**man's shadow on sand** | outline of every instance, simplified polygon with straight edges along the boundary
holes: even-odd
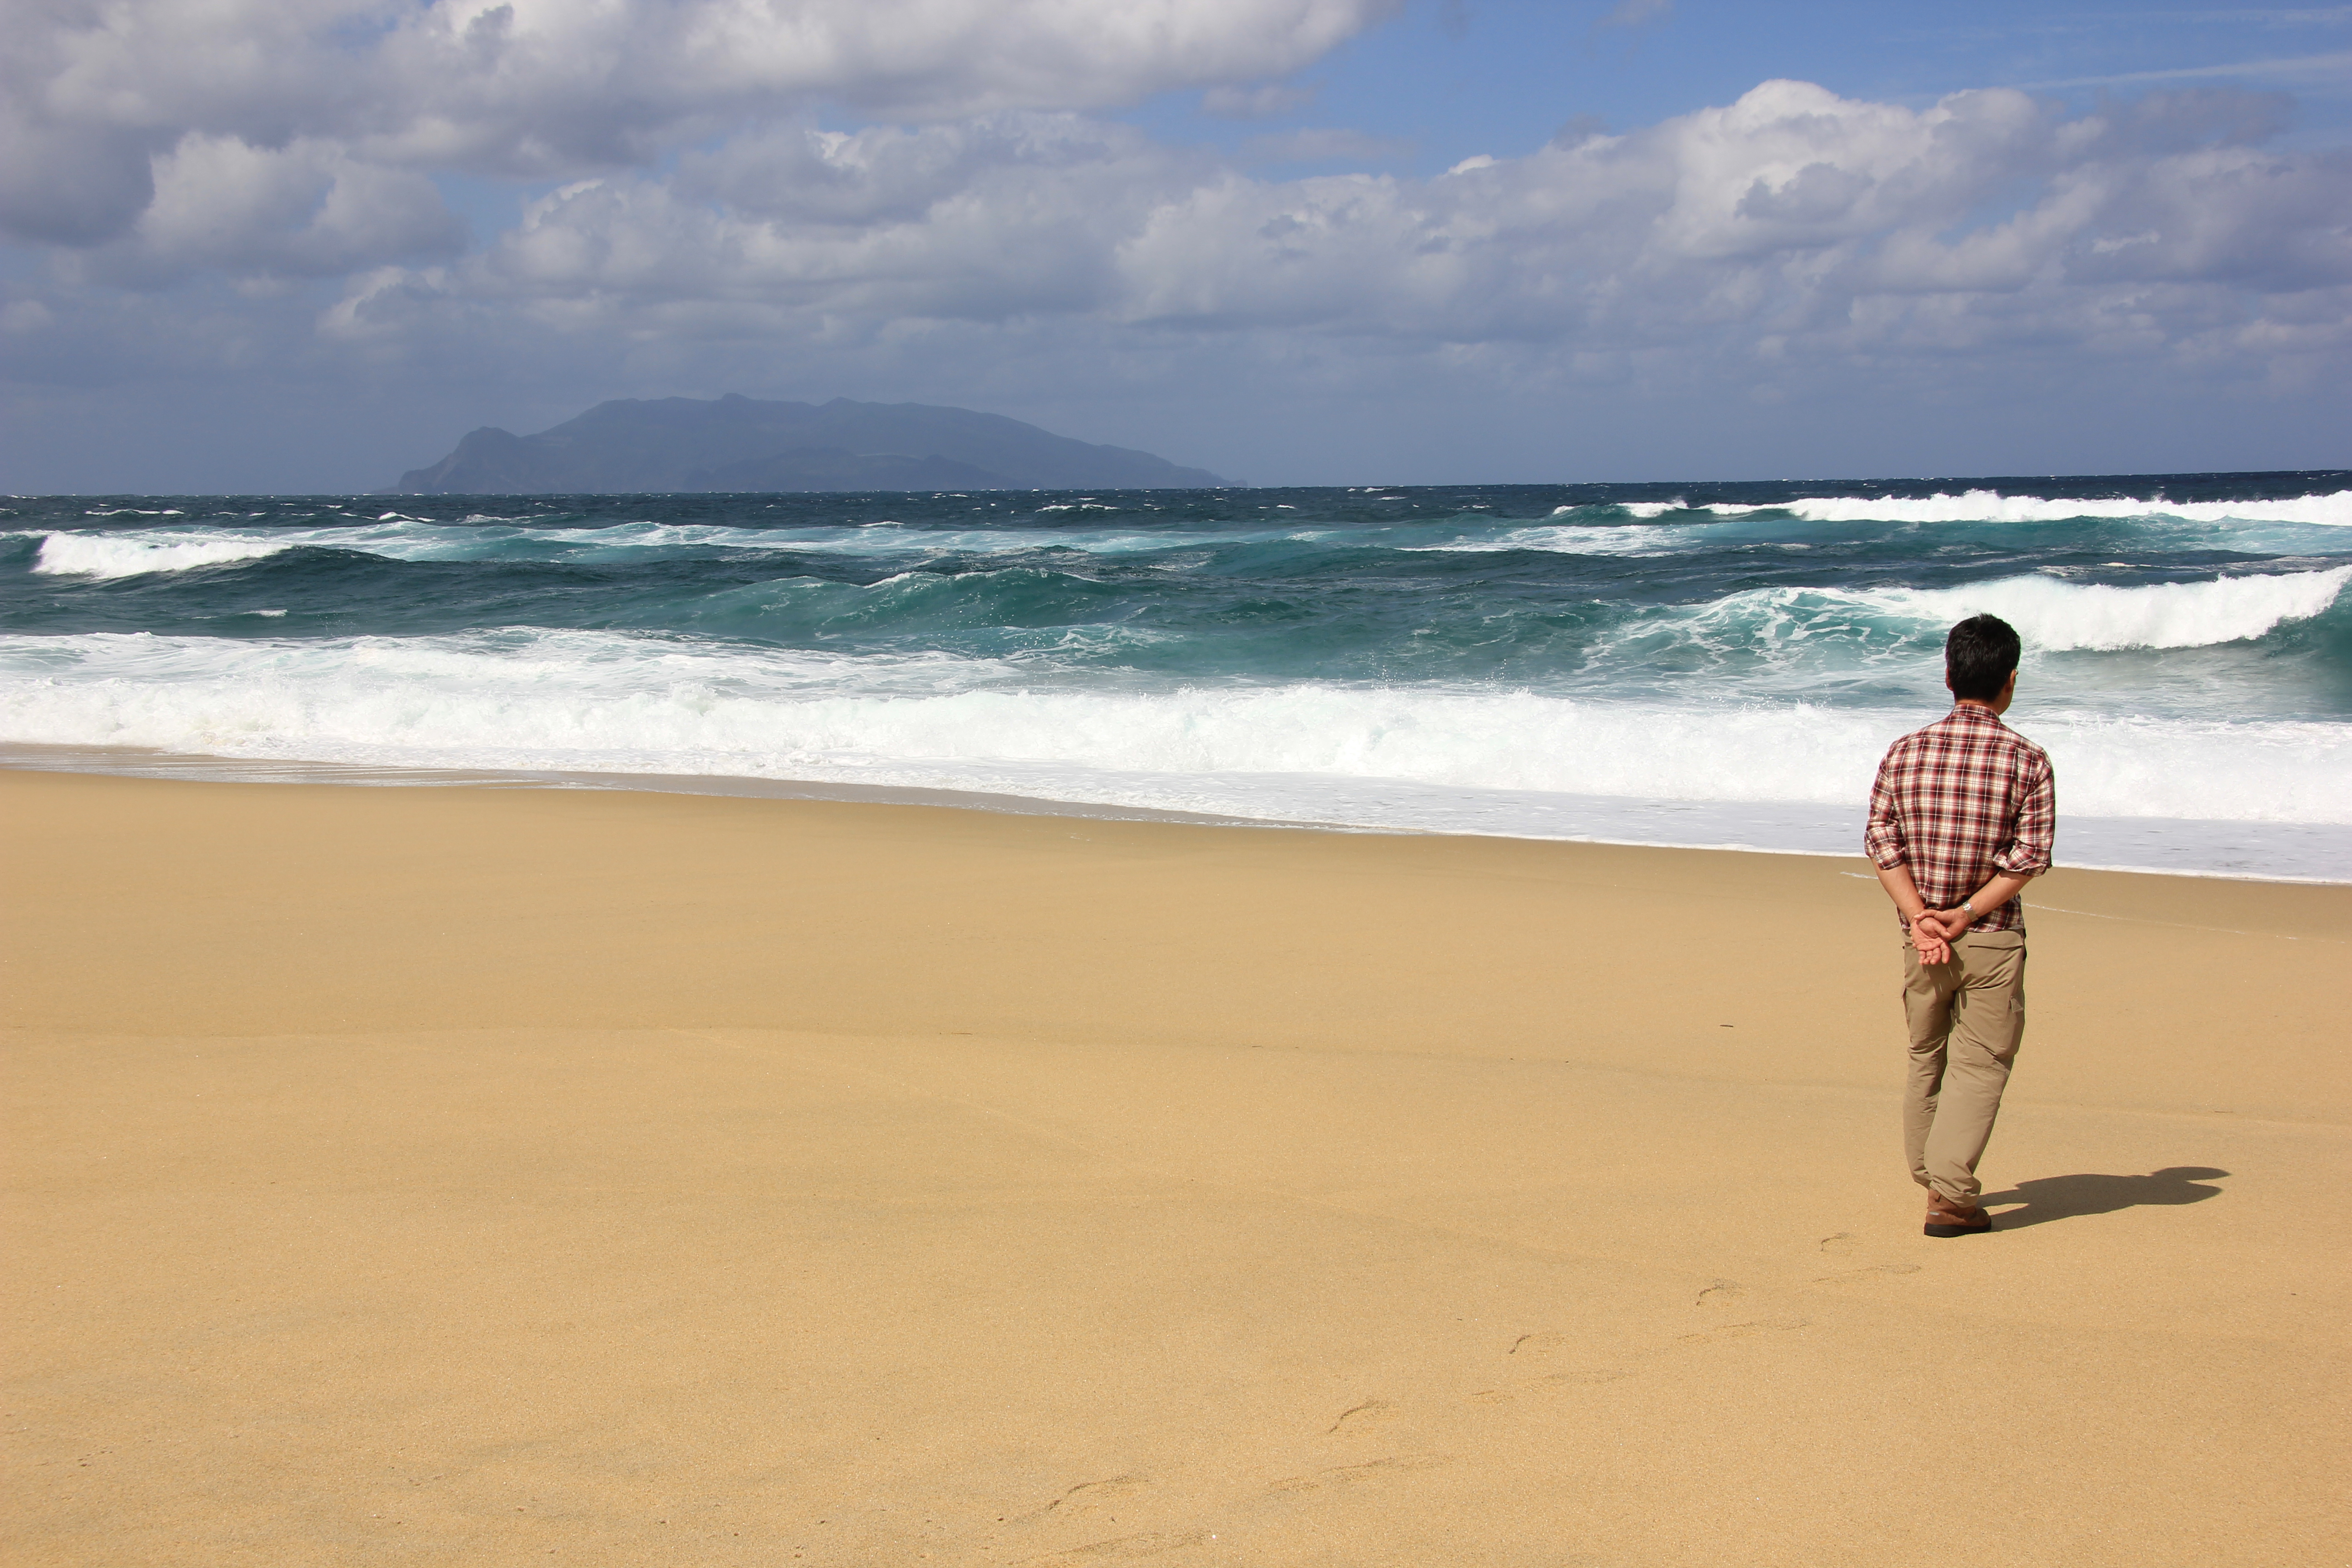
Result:
[[[2011,1230],[2066,1218],[2106,1214],[2138,1205],[2178,1205],[2200,1202],[2221,1194],[2223,1189],[2201,1183],[2231,1174],[2223,1169],[2201,1166],[2168,1167],[2144,1175],[2080,1173],[2018,1182],[2011,1191],[1983,1194],[1979,1201],[1985,1206],[2021,1205],[1994,1215],[1994,1229]]]

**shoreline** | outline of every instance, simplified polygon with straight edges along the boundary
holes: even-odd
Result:
[[[1343,831],[1413,831],[1368,828],[1074,802],[984,792],[724,775],[609,773],[592,771],[398,767],[301,760],[251,759],[137,748],[60,746],[0,742],[0,771],[11,770],[207,782],[334,785],[340,787],[488,787],[565,789],[859,804],[919,805],[1083,819],[1176,822],[1196,825]]]
[[[1090,821],[1156,822],[1358,835],[1496,838],[1516,841],[1845,858],[1853,851],[1828,846],[1575,834],[1545,835],[1461,826],[1435,826],[1226,814],[983,791],[752,776],[558,770],[413,767],[173,752],[148,748],[0,742],[0,770],[211,782],[327,784],[369,788],[476,787],[573,790],[926,806]],[[2088,828],[2107,841],[2182,826],[2273,839],[2263,851],[2272,862],[2293,859],[2300,838],[2334,875],[2305,875],[2281,870],[2154,864],[2107,858],[2061,861],[2073,869],[2316,887],[2352,885],[2352,825],[2249,823],[2156,818],[2091,819],[2060,816],[2061,844]],[[1738,814],[1743,803],[1644,803]],[[1770,811],[1778,803],[1746,803],[1749,811]]]

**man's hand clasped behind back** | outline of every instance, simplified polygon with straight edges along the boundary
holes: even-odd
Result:
[[[1923,964],[1938,965],[1951,962],[1950,940],[1965,930],[1969,921],[1962,910],[1944,911],[1924,910],[1911,921],[1911,939]],[[1957,917],[1957,925],[1947,925],[1947,921]]]
[[[1925,909],[1910,921],[1911,940],[1924,964],[1934,965],[1948,963],[1953,958],[1950,943],[1967,933],[1985,910],[1998,910],[2021,894],[2030,879],[2027,875],[2005,872],[1993,876],[1974,896],[1982,907],[1975,912],[1960,906],[1941,910]]]

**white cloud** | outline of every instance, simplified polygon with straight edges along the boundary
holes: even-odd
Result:
[[[191,136],[234,139],[263,151],[306,141],[381,167],[558,178],[632,166],[718,131],[828,102],[900,121],[939,120],[1019,108],[1089,108],[1129,102],[1160,90],[1259,80],[1297,69],[1396,8],[1394,0],[58,0],[14,8],[12,47],[0,72],[0,224],[30,241],[85,243],[123,232],[150,200],[148,164]]]
[[[359,163],[331,146],[304,142],[276,149],[257,148],[236,138],[195,134],[152,161],[153,197],[126,237],[90,253],[87,268],[98,277],[126,285],[159,284],[203,269],[239,276],[332,277],[380,263],[427,256],[455,256],[465,245],[465,226],[446,208],[435,185],[421,174]]]
[[[2340,156],[2194,141],[2167,114],[2069,120],[2014,90],[1962,93],[1926,110],[1845,100],[1808,83],[1768,82],[1729,104],[1626,135],[1465,162],[1435,180],[1369,174],[1272,181],[1083,117],[1024,115],[845,134],[774,128],[686,159],[671,177],[620,176],[570,187],[534,205],[521,225],[449,274],[439,298],[509,302],[614,326],[692,306],[750,313],[782,340],[859,319],[999,321],[1066,314],[1163,331],[1289,331],[1437,343],[1548,342],[1580,350],[1750,353],[1769,338],[1780,357],[2044,343],[2147,353],[2204,342],[2222,319],[2250,326],[2249,294],[2290,296],[2351,284],[2352,165]]]

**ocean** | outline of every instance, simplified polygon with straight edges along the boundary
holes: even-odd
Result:
[[[512,783],[965,800],[1013,809],[1193,816],[1298,825],[1853,854],[1874,762],[1891,740],[1944,712],[1939,646],[1951,621],[1987,610],[2017,625],[2028,648],[2011,723],[2052,752],[2059,782],[2061,864],[2352,881],[2352,471],[2084,479],[798,495],[12,498],[0,506],[0,755],[12,765],[202,776],[428,783],[487,776]]]

